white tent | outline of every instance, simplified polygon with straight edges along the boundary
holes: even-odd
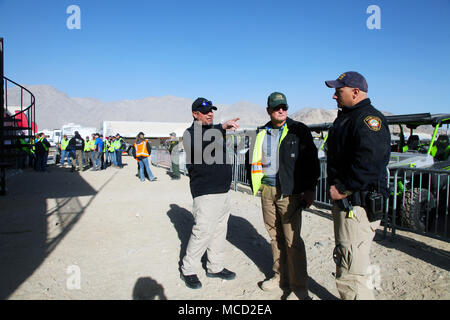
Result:
[[[168,138],[172,132],[176,133],[177,137],[182,137],[184,132],[187,128],[191,126],[192,122],[151,122],[129,121],[103,121],[103,136],[112,136],[117,134],[117,133],[126,138],[132,138],[136,137],[139,132],[143,132],[147,138]]]

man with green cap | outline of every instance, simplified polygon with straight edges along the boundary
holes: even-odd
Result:
[[[308,292],[308,278],[305,246],[301,236],[301,217],[302,209],[308,207],[313,203],[315,196],[315,188],[320,172],[320,166],[315,145],[309,128],[304,124],[287,117],[288,106],[285,94],[278,92],[273,92],[268,98],[267,111],[270,121],[257,129],[257,134],[253,152],[251,168],[251,186],[255,196],[261,191],[261,200],[264,223],[270,237],[273,257],[273,277],[264,281],[261,285],[261,290],[270,291],[281,288],[284,292],[283,298],[290,300],[305,300],[310,299]]]

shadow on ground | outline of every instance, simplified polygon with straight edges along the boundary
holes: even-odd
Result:
[[[70,231],[79,220],[95,197],[97,193],[78,173],[71,173],[69,169],[58,168],[50,166],[50,172],[36,172],[30,169],[25,170],[22,174],[15,176],[8,180],[8,192],[6,196],[0,197],[0,262],[0,300],[7,299],[40,265]],[[83,196],[91,196],[84,206],[78,199]]]
[[[134,287],[132,296],[133,300],[168,300],[164,293],[164,289],[162,285],[150,277],[140,277],[137,281]]]
[[[233,245],[244,253],[258,268],[262,272],[266,278],[270,278],[273,274],[272,267],[272,255],[270,243],[261,235],[258,232],[249,221],[241,217],[230,215],[228,225],[227,240]],[[181,266],[182,260],[185,254],[192,228],[194,224],[194,219],[191,212],[175,204],[171,204],[170,209],[167,213],[177,232],[180,240],[180,253],[179,266]],[[338,299],[325,288],[319,284],[313,279],[309,277],[309,283],[310,291],[323,300],[333,300]]]

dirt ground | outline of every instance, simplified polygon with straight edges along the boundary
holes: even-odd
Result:
[[[159,180],[155,182],[141,182],[136,176],[136,163],[131,157],[124,157],[125,166],[122,170],[111,168],[98,172],[71,173],[69,169],[50,166],[51,173],[38,173],[29,169],[8,179],[8,194],[0,199],[0,299],[85,299],[182,299],[279,300],[282,291],[267,293],[260,290],[258,285],[271,271],[271,253],[268,235],[263,224],[259,199],[241,191],[232,192],[232,207],[226,245],[226,267],[238,273],[234,281],[206,278],[204,271],[198,275],[204,287],[196,291],[186,288],[179,275],[179,263],[185,251],[193,223],[191,212],[192,200],[187,176],[177,181],[170,180],[165,169],[152,166],[152,170]],[[450,243],[399,231],[393,242],[389,230],[385,239],[381,227],[373,243],[371,254],[376,298],[381,300],[450,299]],[[306,245],[311,296],[316,300],[330,300],[338,297],[333,274],[335,267],[332,257],[334,245],[333,228],[330,212],[318,207],[303,212],[302,235]]]

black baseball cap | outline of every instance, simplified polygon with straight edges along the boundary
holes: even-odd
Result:
[[[333,80],[325,81],[325,84],[330,88],[340,88],[345,87],[358,88],[363,91],[367,93],[368,91],[368,85],[366,80],[362,75],[357,72],[351,71],[342,74],[337,78],[339,79]]]
[[[282,93],[278,92],[274,92],[269,95],[267,105],[270,108],[274,108],[280,105],[286,105],[287,108],[288,106],[286,96]]]
[[[200,97],[193,102],[192,107],[192,111],[199,111],[203,113],[206,113],[210,111],[211,110],[217,110],[217,107],[213,106],[212,102],[204,98]]]

